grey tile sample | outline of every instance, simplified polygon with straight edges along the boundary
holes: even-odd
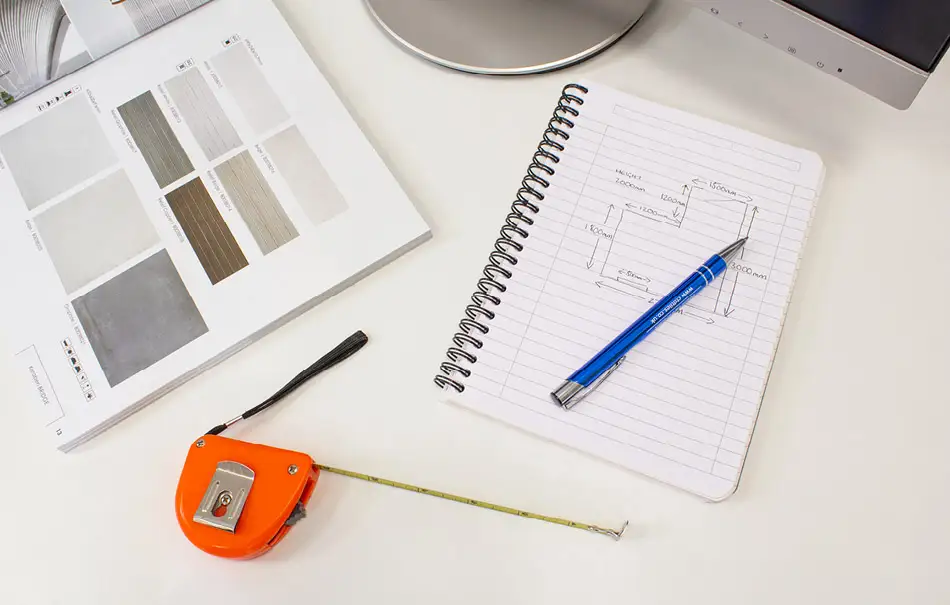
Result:
[[[249,152],[245,151],[219,166],[215,170],[232,201],[244,220],[260,248],[265,255],[298,237],[299,233],[289,218],[263,175],[255,164]]]
[[[212,60],[213,65],[226,88],[242,111],[247,121],[256,134],[262,134],[277,127],[291,118],[275,92],[267,81],[259,65],[245,45],[241,43],[227,49]]]
[[[348,207],[347,203],[338,188],[296,126],[291,126],[265,141],[264,146],[279,172],[287,182],[292,192],[312,223],[318,225],[346,211]]]
[[[180,277],[167,252],[163,250],[81,297],[73,301],[75,311],[109,384],[114,387],[140,372],[152,366],[208,332],[206,324]]]
[[[77,97],[64,102],[0,137],[0,151],[28,208],[33,209],[83,182],[117,163],[117,155],[109,143],[93,109],[85,98]]]
[[[118,110],[136,144],[160,187],[164,188],[191,173],[194,167],[162,112],[153,94],[149,91],[121,105]]]
[[[73,292],[160,243],[160,239],[153,225],[147,216],[126,173],[121,169],[37,216],[34,221],[41,238],[67,293]]]
[[[122,4],[140,35],[145,35],[194,9],[210,1],[211,0],[126,0]]]
[[[241,146],[242,141],[198,68],[192,68],[166,82],[167,89],[178,108],[185,122],[194,135],[208,160],[214,160],[228,152]]]
[[[248,261],[214,203],[210,195],[199,177],[167,194],[166,199],[188,239],[213,286],[249,265]]]

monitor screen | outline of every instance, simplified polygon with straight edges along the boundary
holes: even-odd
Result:
[[[933,71],[950,42],[950,3],[945,0],[785,0],[790,4],[847,32],[925,71]]]

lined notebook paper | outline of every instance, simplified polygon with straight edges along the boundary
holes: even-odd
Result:
[[[591,83],[567,87],[531,170],[527,183],[544,197],[522,191],[511,226],[504,231],[437,379],[453,402],[713,500],[725,499],[736,489],[775,354],[824,171],[818,155]],[[715,252],[742,237],[750,240],[726,273],[628,354],[626,362],[596,391],[570,412],[552,403],[549,393]]]

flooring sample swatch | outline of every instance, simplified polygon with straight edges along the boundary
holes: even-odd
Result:
[[[165,84],[186,123],[196,138],[208,160],[213,160],[240,146],[242,142],[211,89],[198,69],[193,68],[170,80]]]
[[[347,203],[330,176],[324,168],[296,125],[282,131],[265,142],[264,146],[280,173],[287,182],[292,192],[314,225],[318,225],[347,210]]]
[[[154,227],[148,218],[126,173],[120,170],[69,198],[36,217],[34,222],[67,293],[73,292],[158,244],[160,240]]]
[[[55,107],[0,137],[0,151],[28,208],[33,209],[83,182],[117,163],[117,155],[109,143],[92,108],[86,99],[77,97]]]
[[[149,91],[120,106],[118,110],[136,144],[160,187],[164,188],[192,172],[194,167],[162,112],[153,94]]]
[[[182,228],[212,284],[216,284],[248,265],[247,260],[200,178],[196,178],[168,194],[166,199]]]
[[[215,169],[225,189],[247,225],[260,248],[265,255],[296,238],[299,234],[264,177],[254,162],[249,152],[245,151]]]
[[[163,250],[74,301],[73,306],[102,369],[110,385],[114,387],[165,358],[208,332],[207,325],[182,281],[167,252]]]
[[[229,92],[237,103],[249,124],[256,134],[261,134],[279,126],[291,118],[275,92],[265,78],[257,62],[243,43],[229,48],[211,61],[213,65]]]
[[[125,0],[122,5],[125,9],[139,34],[144,35],[193,10],[208,2],[210,0]]]

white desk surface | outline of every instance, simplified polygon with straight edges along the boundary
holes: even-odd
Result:
[[[946,179],[950,158],[950,65],[938,71],[911,111],[898,112],[676,1],[664,1],[625,41],[584,66],[541,77],[494,79],[453,73],[412,58],[380,33],[358,0],[277,0],[283,12],[433,227],[435,239],[69,455],[49,448],[32,409],[6,394],[0,407],[2,478],[0,485],[0,602],[6,604],[299,603],[615,603],[656,604],[949,603],[950,541],[950,198]],[[722,504],[710,503],[442,403],[431,380],[562,85],[581,76],[820,152],[829,173],[740,489]],[[622,542],[336,477],[323,477],[306,520],[268,556],[249,563],[217,560],[192,548],[177,528],[172,499],[187,446],[201,431],[257,403],[356,328],[372,336],[369,348],[233,436],[308,452],[324,462],[534,510],[612,525],[630,518],[631,530]],[[11,383],[10,363],[1,361],[0,382]]]

